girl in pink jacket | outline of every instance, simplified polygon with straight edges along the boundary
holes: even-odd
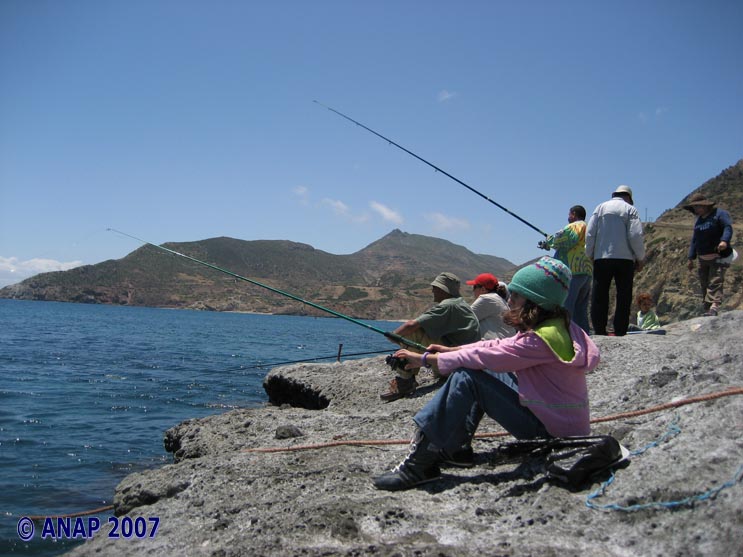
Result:
[[[394,470],[373,479],[377,488],[391,491],[407,489],[440,478],[440,464],[472,466],[471,439],[483,414],[487,414],[518,439],[577,436],[590,434],[588,396],[585,374],[595,368],[599,361],[598,349],[585,332],[571,321],[563,306],[571,279],[570,270],[561,261],[544,256],[538,262],[518,270],[509,285],[509,309],[503,320],[520,331],[513,337],[482,341],[458,347],[431,345],[423,355],[403,349],[395,353],[395,357],[407,359],[409,367],[430,366],[449,380],[414,418],[417,427],[408,456]]]

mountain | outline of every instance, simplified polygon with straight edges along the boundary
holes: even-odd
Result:
[[[184,243],[165,243],[164,247],[211,264],[255,281],[345,314],[366,319],[407,319],[431,305],[430,281],[441,271],[453,271],[463,281],[485,271],[502,277],[514,269],[514,265],[505,259],[487,255],[479,255],[445,240],[394,230],[388,234],[352,255],[335,255],[316,249],[309,245],[285,240],[265,240],[247,241],[224,237]],[[40,274],[0,290],[0,298],[6,298],[180,308],[296,314],[327,315],[302,303],[145,244],[123,258],[64,271]]]
[[[700,192],[716,203],[717,207],[727,210],[731,215],[734,225],[733,244],[743,257],[743,247],[739,241],[743,227],[743,159],[691,192],[674,207],[666,211],[654,222],[645,224],[645,244],[647,253],[645,267],[635,278],[634,293],[649,292],[657,302],[657,312],[663,323],[683,320],[700,315],[701,297],[696,270],[689,272],[687,268],[687,254],[695,220],[695,216],[682,208],[692,194]],[[743,258],[739,258],[727,272],[724,287],[723,310],[743,309]]]
[[[333,255],[306,244],[283,240],[247,241],[224,237],[185,243],[168,243],[164,246],[344,314],[365,319],[407,319],[431,305],[430,282],[441,271],[454,271],[463,281],[487,271],[508,281],[517,268],[506,259],[473,253],[465,248],[442,239],[406,233],[396,229],[352,255]],[[180,308],[296,314],[328,315],[299,302],[146,245],[123,258],[65,271],[41,274],[0,290],[0,298],[8,298]],[[731,213],[734,223],[734,246],[740,236],[743,219],[743,159],[691,192],[655,221],[644,226],[647,255],[645,267],[635,278],[634,293],[649,292],[657,303],[656,310],[663,324],[699,316],[701,303],[696,272],[687,270],[686,257],[695,217],[682,208],[690,195],[700,192]],[[729,270],[726,277],[723,310],[743,309],[743,260],[742,256]]]

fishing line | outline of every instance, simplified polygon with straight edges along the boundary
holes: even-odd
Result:
[[[546,238],[548,234],[487,196],[464,182],[406,148],[357,121],[342,113],[314,99],[315,103],[331,111],[368,131],[398,148],[443,174],[507,213],[542,235]]]
[[[329,359],[338,359],[340,362],[340,356],[337,354],[330,356],[324,356],[298,360],[278,362],[270,362],[248,367],[242,366],[229,371],[260,369],[268,367],[273,367],[294,364],[301,363],[305,363]],[[347,358],[350,357],[368,355],[375,355],[385,353],[389,353],[389,350],[382,350],[380,351],[362,352],[343,354],[342,356]]]
[[[284,296],[335,316],[351,322],[383,335],[388,338],[394,341],[419,350],[425,351],[426,347],[392,332],[388,332],[341,313],[304,299],[292,294],[240,275],[236,273],[165,247],[150,242],[113,228],[108,228],[107,230],[130,238],[163,251],[183,258],[231,276],[235,278],[263,288]]]

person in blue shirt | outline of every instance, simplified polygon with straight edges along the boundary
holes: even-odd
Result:
[[[731,215],[726,211],[715,207],[715,203],[700,193],[694,193],[683,207],[697,216],[688,254],[688,269],[692,270],[694,266],[694,260],[698,258],[698,273],[705,312],[704,316],[716,316],[722,303],[724,279],[726,270],[729,265],[725,260],[732,252],[731,243],[733,231]]]

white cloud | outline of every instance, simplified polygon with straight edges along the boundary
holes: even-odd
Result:
[[[361,223],[369,221],[369,214],[354,214],[351,209],[347,204],[340,200],[328,198],[324,198],[319,201],[311,200],[310,191],[306,186],[299,185],[293,188],[292,193],[298,200],[301,205],[308,206],[315,208],[320,208],[329,209],[335,215],[349,222],[356,223]]]
[[[447,216],[438,212],[436,213],[430,213],[425,215],[426,220],[432,223],[434,228],[436,231],[455,230],[466,230],[470,228],[470,223],[466,220]]]
[[[660,118],[661,117],[670,110],[668,107],[660,107],[656,108],[655,113],[656,118]]]
[[[652,120],[659,120],[665,116],[670,110],[670,108],[663,106],[658,106],[653,111],[645,112],[647,111],[642,111],[638,113],[637,117],[641,124],[645,124]]]
[[[293,194],[297,197],[302,205],[307,205],[309,202],[309,189],[304,186],[298,186],[292,189]]]
[[[371,201],[370,204],[371,209],[376,212],[385,220],[399,225],[403,223],[403,219],[401,215],[396,211],[380,203],[375,201]]]
[[[83,265],[81,261],[64,262],[48,259],[38,258],[22,261],[15,257],[8,258],[0,256],[0,287],[14,284],[39,273],[68,270]]]
[[[437,98],[438,102],[444,102],[448,101],[457,96],[457,92],[450,92],[447,90],[443,90],[438,93]]]
[[[335,214],[351,222],[362,223],[368,221],[368,215],[362,214],[357,215],[353,214],[348,206],[343,202],[339,200],[334,200],[329,198],[325,198],[319,203],[323,206],[329,207]]]
[[[345,216],[349,214],[349,209],[347,205],[343,202],[339,200],[335,200],[326,198],[321,201],[322,205],[330,207],[331,209],[336,215]]]

